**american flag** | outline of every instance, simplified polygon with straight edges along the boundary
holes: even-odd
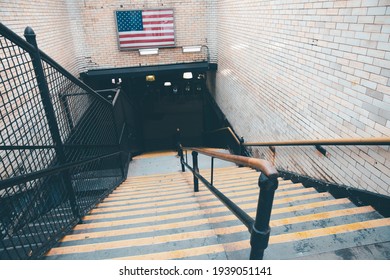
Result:
[[[160,10],[143,10],[121,11],[116,11],[117,29],[118,29],[119,45],[120,49],[136,49],[145,48],[168,47],[175,45],[174,22],[174,15],[172,9],[162,9]]]

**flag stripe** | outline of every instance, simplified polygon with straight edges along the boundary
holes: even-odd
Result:
[[[174,42],[159,42],[157,43],[148,43],[126,44],[121,44],[121,46],[125,47],[129,47],[136,48],[141,47],[158,46],[173,46],[174,44]]]
[[[171,38],[174,38],[174,32],[168,32],[160,33],[162,32],[157,33],[155,32],[151,32],[153,33],[149,33],[133,34],[128,34],[120,35],[119,38],[121,39],[132,38],[149,37],[166,36],[171,36]]]
[[[162,18],[144,18],[143,20],[144,24],[146,24],[152,22],[169,23],[173,23],[173,17],[168,17],[170,18],[164,17]]]
[[[121,43],[122,42],[141,41],[151,41],[155,42],[159,40],[164,41],[162,40],[167,41],[167,40],[172,41],[172,39],[175,37],[171,36],[156,36],[150,37],[151,36],[147,37],[143,37],[127,38],[120,38]]]
[[[173,10],[144,10],[146,11],[142,11],[143,17],[144,15],[146,16],[150,16],[167,15],[173,15]]]
[[[117,23],[120,28],[118,28],[119,48],[135,48],[153,46],[171,46],[175,45],[174,18],[174,14],[173,10],[147,10],[141,11],[120,11],[116,13],[116,17]]]
[[[134,44],[139,43],[150,43],[167,42],[172,42],[172,39],[151,39],[147,40],[129,40],[123,41],[120,43],[125,44],[130,43]]]
[[[153,28],[153,29],[142,31],[134,31],[124,32],[120,32],[120,36],[128,36],[126,35],[134,36],[146,34],[164,34],[168,33],[170,34],[174,34],[174,31],[172,30],[162,30],[159,28]]]

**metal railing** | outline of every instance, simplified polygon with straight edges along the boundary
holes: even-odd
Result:
[[[278,187],[278,173],[275,167],[269,162],[264,160],[235,155],[225,154],[202,148],[184,148],[179,144],[179,153],[182,170],[184,172],[186,166],[193,174],[194,188],[194,192],[199,192],[199,180],[248,228],[251,235],[250,242],[251,247],[250,256],[250,260],[256,260],[263,259],[264,251],[267,248],[270,235],[270,228],[269,224],[275,191]],[[255,220],[215,187],[213,185],[214,158],[235,163],[242,166],[251,167],[261,172],[258,183],[260,189]],[[198,153],[211,157],[211,177],[210,182],[199,173],[198,162]],[[193,163],[192,168],[185,159],[183,150],[188,151],[192,151]]]
[[[121,89],[115,91],[115,102],[108,101],[68,72],[38,48],[33,30],[29,27],[24,31],[27,42],[0,23],[0,181],[0,259],[39,259],[91,209],[126,178],[128,156],[126,152],[128,128],[121,101]]]
[[[244,141],[244,137],[240,137],[229,127],[225,127],[217,129],[210,131],[204,132],[205,140],[205,146],[212,147],[226,148],[234,154],[246,156],[250,156],[249,152],[245,148],[243,145]]]

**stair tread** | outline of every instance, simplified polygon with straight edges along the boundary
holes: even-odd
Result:
[[[62,239],[58,247],[54,248],[47,254],[47,258],[60,259],[74,258],[85,259],[216,259],[233,259],[248,258],[249,242],[249,232],[235,216],[200,182],[200,192],[194,194],[192,184],[193,174],[177,172],[133,177],[127,180],[115,190],[83,219],[83,223],[75,226],[72,233]],[[313,188],[306,188],[301,184],[279,178],[279,187],[275,193],[274,204],[270,222],[271,230],[270,244],[265,256],[270,259],[277,258],[277,251],[285,253],[278,258],[298,258],[310,253],[305,251],[307,246],[315,248],[314,253],[318,254],[324,251],[326,246],[315,243],[321,239],[328,240],[328,250],[337,250],[353,247],[353,244],[340,244],[345,240],[362,236],[364,231],[375,232],[374,236],[366,235],[361,244],[390,241],[390,218],[383,218],[370,206],[357,207],[346,198],[336,199],[328,193],[319,193]],[[214,185],[251,216],[255,217],[259,190],[257,183],[259,172],[249,168],[240,168],[231,166],[214,169]],[[210,178],[210,169],[200,170],[205,178]]]

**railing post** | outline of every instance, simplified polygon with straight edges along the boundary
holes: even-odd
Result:
[[[268,246],[269,239],[270,235],[270,228],[269,223],[273,204],[274,194],[278,186],[278,182],[277,177],[269,178],[262,173],[259,178],[258,183],[260,190],[257,208],[256,218],[251,231],[251,237],[250,242],[251,246],[250,259],[253,260],[259,260],[263,259],[264,251]]]
[[[61,138],[60,132],[56,118],[54,108],[51,100],[50,93],[47,82],[45,76],[37,43],[35,33],[31,27],[26,27],[24,34],[26,41],[35,47],[35,51],[30,54],[37,81],[38,86],[44,109],[52,139],[54,143],[57,157],[60,164],[66,163],[66,157],[63,144]],[[68,191],[71,205],[72,211],[75,217],[80,218],[80,213],[79,208],[77,204],[75,194],[73,189],[70,175],[68,171],[63,171],[62,175],[65,185]]]
[[[181,168],[182,172],[185,172],[184,158],[183,151],[181,144],[179,144],[178,147],[178,154],[180,158]]]
[[[199,192],[199,184],[198,179],[195,175],[195,173],[199,173],[198,162],[198,152],[194,151],[192,151],[193,161],[193,167],[194,175],[193,173],[194,187],[194,192]]]
[[[214,172],[214,157],[211,157],[211,175],[210,184],[213,185],[214,174],[213,170]]]
[[[240,141],[239,148],[239,155],[243,156],[241,155],[243,155],[243,151],[244,147],[243,148],[244,138],[242,137],[238,140]]]

